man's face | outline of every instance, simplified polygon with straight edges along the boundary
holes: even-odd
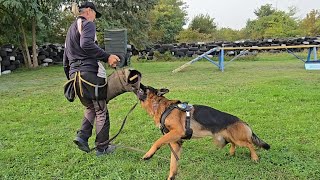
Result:
[[[90,8],[89,7],[87,12],[88,14],[88,20],[93,22],[96,18],[96,12],[92,9]]]

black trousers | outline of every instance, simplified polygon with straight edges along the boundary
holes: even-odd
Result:
[[[109,115],[106,103],[106,100],[92,100],[81,96],[79,92],[79,88],[80,87],[76,86],[76,90],[79,98],[84,107],[85,107],[84,114],[81,127],[77,135],[78,136],[84,140],[88,141],[88,139],[92,136],[92,132],[94,124],[95,124],[96,133],[96,137],[95,141],[97,149],[99,150],[103,150],[108,147],[108,144],[102,145],[100,145],[109,139],[109,132],[110,126]],[[90,82],[96,83],[96,81],[101,81],[99,84],[103,83],[105,79],[96,76],[96,73],[86,72],[81,72],[81,76],[85,79]],[[74,76],[74,74],[70,76]]]

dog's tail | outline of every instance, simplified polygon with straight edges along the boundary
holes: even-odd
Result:
[[[264,140],[259,139],[259,137],[252,132],[252,137],[251,137],[253,142],[256,146],[261,147],[267,150],[271,149],[270,148],[270,145],[263,141]]]

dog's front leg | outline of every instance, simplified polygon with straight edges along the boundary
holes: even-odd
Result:
[[[182,141],[177,141],[179,142],[170,143],[171,147],[174,152],[171,152],[171,158],[170,167],[170,171],[169,175],[168,180],[173,180],[177,174],[178,170],[178,161],[175,156],[174,154],[175,152],[179,159],[180,159],[181,152],[182,148]]]
[[[166,134],[157,140],[152,146],[148,152],[144,155],[142,159],[147,160],[151,158],[155,153],[162,145],[167,144],[172,142],[176,142],[179,141],[184,134],[182,130],[182,133],[178,131],[170,131],[170,132]]]

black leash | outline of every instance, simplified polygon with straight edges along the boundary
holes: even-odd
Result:
[[[146,153],[145,151],[137,148],[123,145],[116,145],[117,148],[122,148],[132,150],[137,152]],[[170,159],[166,158],[165,157],[154,154],[153,157],[157,157],[163,159],[167,161],[170,161]]]
[[[106,145],[110,143],[112,141],[119,135],[123,128],[126,122],[128,115],[134,110],[138,103],[138,100],[129,111],[125,117],[119,130],[118,133],[108,140],[104,142],[99,144],[100,145]],[[96,145],[93,149],[92,147],[89,152],[93,151],[94,150],[98,147]]]
[[[172,147],[170,143],[168,144],[170,148],[170,149],[176,160],[177,161],[179,161],[179,157],[178,156]]]

